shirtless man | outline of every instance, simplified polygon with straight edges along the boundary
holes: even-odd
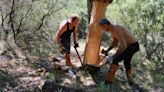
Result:
[[[70,54],[70,51],[71,37],[72,32],[73,34],[74,42],[74,46],[75,48],[80,46],[78,45],[77,40],[77,38],[76,40],[77,34],[79,21],[79,17],[78,14],[73,14],[70,19],[62,21],[60,24],[58,31],[57,30],[56,35],[55,37],[56,41],[60,46],[62,54],[63,52],[64,54],[67,67],[68,66],[74,67],[73,66],[72,62],[71,64]]]
[[[103,29],[111,33],[112,43],[110,47],[106,50],[102,51],[105,52],[103,53],[107,55],[107,54],[112,48],[116,47],[118,48],[116,52],[116,54],[115,54],[111,57],[113,61],[110,67],[110,70],[108,72],[107,77],[105,82],[108,83],[112,83],[112,81],[116,72],[116,71],[118,67],[118,63],[123,60],[124,60],[124,64],[126,71],[127,78],[130,85],[134,84],[133,83],[130,77],[131,77],[131,71],[132,73],[131,64],[131,60],[133,56],[139,49],[139,45],[137,41],[134,37],[128,30],[128,29],[125,28],[119,25],[114,25],[110,23],[107,19],[103,19],[98,23],[101,25],[102,29]]]

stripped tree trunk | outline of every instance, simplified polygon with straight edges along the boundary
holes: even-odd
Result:
[[[87,64],[92,65],[96,65],[98,63],[99,59],[99,53],[101,41],[102,35],[102,31],[99,25],[98,26],[99,21],[103,18],[105,18],[105,14],[107,7],[110,3],[112,3],[113,0],[93,0],[93,3],[91,4],[92,6],[91,16],[88,31],[86,44],[85,48],[84,57],[84,62]]]

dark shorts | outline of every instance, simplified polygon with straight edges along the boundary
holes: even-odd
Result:
[[[70,52],[70,39],[66,39],[68,40],[61,40],[61,43],[64,48],[64,53],[69,54]]]
[[[112,63],[115,64],[119,65],[118,64],[119,62],[123,60],[124,60],[125,69],[126,68],[131,68],[130,63],[133,56],[138,50],[139,52],[139,46],[138,42],[136,42],[128,46],[128,48],[119,55],[116,57],[115,56]]]

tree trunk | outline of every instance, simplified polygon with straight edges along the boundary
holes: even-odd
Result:
[[[87,0],[87,8],[88,12],[87,10],[88,16],[88,22],[90,22],[91,14],[93,4],[93,0]]]
[[[99,59],[99,53],[101,41],[102,35],[102,31],[98,23],[99,23],[99,21],[103,18],[105,18],[105,14],[107,7],[112,1],[113,0],[93,0],[92,6],[91,19],[90,18],[89,28],[88,28],[89,30],[87,36],[87,40],[85,48],[84,57],[84,62],[87,64],[92,65],[96,65],[98,63]]]

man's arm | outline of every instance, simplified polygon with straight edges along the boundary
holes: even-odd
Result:
[[[64,24],[60,24],[60,26],[57,32],[56,33],[55,37],[55,41],[60,44],[60,36],[66,31],[67,27],[66,23]]]
[[[117,46],[118,42],[119,41],[115,38],[112,38],[112,43],[108,49],[106,50],[102,49],[104,50],[100,50],[102,51],[100,52],[106,56],[108,56],[108,52],[112,49]]]
[[[77,38],[78,26],[75,26],[75,28],[73,34],[74,44],[78,43],[77,42]]]
[[[106,50],[106,54],[107,53],[112,49],[117,46],[118,42],[119,41],[115,38],[112,39],[112,43],[111,46]]]

